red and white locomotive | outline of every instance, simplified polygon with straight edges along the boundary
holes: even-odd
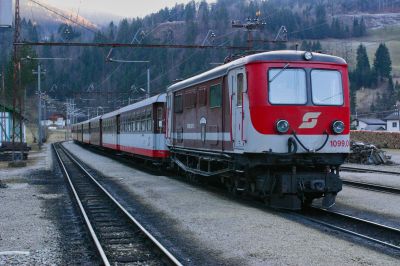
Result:
[[[323,197],[323,206],[328,207],[334,203],[336,194],[341,190],[342,184],[339,175],[339,168],[349,151],[349,122],[350,118],[348,72],[346,62],[340,58],[323,54],[295,51],[275,51],[246,56],[170,86],[166,93],[123,108],[98,118],[100,146],[165,162],[181,169],[190,175],[214,177],[224,183],[231,191],[262,196],[269,205],[280,208],[299,209],[304,204],[310,204],[313,199]],[[84,133],[96,119],[75,125],[73,129]],[[73,134],[75,141],[86,141],[78,134]]]

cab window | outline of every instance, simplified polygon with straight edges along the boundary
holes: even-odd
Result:
[[[295,69],[275,68],[268,71],[269,89],[269,102],[272,104],[306,104],[307,100],[306,72],[302,69]]]
[[[311,73],[312,98],[313,103],[317,105],[343,105],[343,93],[342,80],[340,72],[335,70],[321,70],[312,70]]]

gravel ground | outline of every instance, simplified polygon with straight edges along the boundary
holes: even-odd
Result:
[[[0,180],[8,187],[0,189],[0,197],[1,201],[0,208],[0,265],[41,265],[60,264],[61,260],[60,251],[58,243],[58,230],[52,221],[46,218],[46,210],[43,209],[43,201],[46,199],[57,198],[59,195],[46,194],[42,194],[40,185],[32,184],[33,179],[40,179],[44,175],[51,174],[52,160],[48,150],[46,146],[42,152],[34,152],[30,153],[27,167],[23,168],[4,168],[6,163],[0,164]]]
[[[173,236],[167,234],[172,222],[176,230],[190,240],[197,249],[201,248],[207,252],[209,257],[215,256],[225,260],[226,264],[257,265],[373,265],[399,265],[399,259],[389,256],[338,235],[332,234],[303,223],[289,220],[285,215],[245,204],[180,181],[162,176],[155,176],[131,168],[107,158],[92,153],[72,143],[64,143],[66,147],[89,165],[97,170],[114,182],[121,185],[150,209],[163,216],[165,228],[159,228],[161,231],[165,229],[164,237],[173,240]]]
[[[400,165],[400,150],[396,149],[385,149],[383,150],[387,152],[387,154],[391,156],[391,160],[395,163]]]
[[[95,256],[92,252],[91,242],[71,200],[62,175],[57,164],[53,164],[50,145],[45,145],[42,152],[34,151],[30,152],[27,167],[23,168],[7,168],[7,163],[0,163],[0,184],[5,184],[5,188],[0,188],[0,265],[89,265],[98,264]]]

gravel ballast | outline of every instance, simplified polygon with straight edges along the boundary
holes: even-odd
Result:
[[[399,259],[383,254],[374,249],[366,247],[340,235],[328,233],[301,222],[292,221],[279,213],[249,205],[175,179],[162,176],[156,176],[137,170],[105,157],[93,153],[70,142],[63,144],[86,163],[132,194],[134,198],[139,200],[150,209],[164,217],[166,221],[172,221],[176,231],[190,240],[193,245],[206,252],[209,257],[215,256],[224,260],[229,264],[254,265],[353,265],[357,264],[370,265],[398,265]],[[163,237],[173,240],[173,236],[168,235],[167,228],[172,225],[166,223],[164,228],[157,228],[161,233],[165,229],[166,233]]]
[[[60,264],[62,260],[59,244],[59,235],[55,224],[47,218],[46,211],[43,204],[46,199],[51,199],[59,197],[59,195],[51,194],[43,194],[41,185],[35,183],[35,181],[51,174],[52,161],[49,149],[45,147],[42,152],[31,152],[28,162],[28,166],[23,168],[5,168],[5,162],[0,169],[0,179],[7,187],[0,189],[0,265],[41,265]]]
[[[98,264],[92,251],[91,242],[86,234],[85,229],[73,204],[57,163],[53,164],[50,145],[44,145],[42,152],[30,152],[27,167],[21,168],[6,168],[6,163],[0,166],[0,181],[4,188],[0,188],[0,265],[81,265]]]

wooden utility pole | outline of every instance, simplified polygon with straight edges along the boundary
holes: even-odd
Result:
[[[16,151],[15,146],[16,142],[15,139],[17,134],[16,129],[17,103],[17,99],[20,107],[20,113],[22,108],[19,88],[20,82],[19,76],[20,70],[20,54],[19,47],[15,44],[20,42],[20,9],[19,0],[15,0],[15,23],[14,28],[15,26],[14,34],[13,57],[13,64],[14,68],[13,75],[13,107],[12,122],[13,120],[12,127],[12,159],[13,163],[20,160],[23,160],[23,152],[21,153],[21,157],[16,158]],[[20,134],[22,130],[22,112],[20,114],[19,120],[20,128]],[[22,148],[22,135],[20,136],[20,144]]]

